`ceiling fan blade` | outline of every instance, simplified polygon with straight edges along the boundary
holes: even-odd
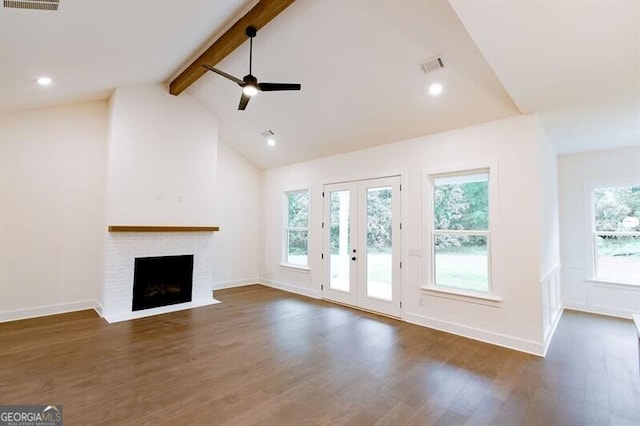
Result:
[[[248,103],[251,98],[251,97],[247,95],[243,92],[242,94],[238,108],[238,110],[245,110]]]
[[[217,69],[209,65],[205,64],[201,65],[209,70],[222,76],[236,83],[241,86],[244,85],[244,81],[223,71]]]
[[[301,90],[301,84],[295,83],[258,83],[258,89],[262,91],[290,91]]]

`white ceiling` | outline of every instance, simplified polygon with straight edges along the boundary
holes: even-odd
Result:
[[[105,99],[114,87],[130,84],[165,81],[204,44],[251,2],[247,0],[227,0],[205,1],[179,0],[163,1],[61,0],[58,12],[11,9],[0,6],[0,110],[11,110],[43,105],[91,99]],[[44,89],[33,83],[40,74],[53,78],[53,85]]]
[[[451,0],[454,9],[522,113],[538,112],[542,124],[558,152],[565,153],[635,145],[640,144],[640,0],[548,0],[479,2],[475,0]]]
[[[254,163],[265,168],[307,160],[484,122],[518,114],[512,101],[460,23],[448,2],[418,1],[392,2],[301,1],[293,4],[259,33],[254,41],[254,74],[262,81],[302,82],[302,92],[261,93],[252,100],[245,111],[237,111],[241,88],[211,72],[196,83],[189,92],[210,108],[220,120],[220,137]],[[248,42],[218,65],[220,69],[240,77],[248,72]],[[420,62],[439,54],[443,55],[446,68],[425,76],[419,66]],[[445,93],[437,99],[427,96],[427,87],[431,81],[440,81],[445,87]],[[269,128],[277,134],[278,146],[267,148],[260,134]]]
[[[187,91],[219,116],[221,139],[260,167],[266,168],[344,152],[529,112],[537,112],[558,152],[571,152],[640,144],[640,1],[507,0],[493,1],[453,0],[453,9],[448,1],[348,1],[298,0],[258,33],[254,43],[254,72],[261,81],[302,82],[302,92],[260,93],[244,112],[236,110],[240,94],[238,86],[209,72]],[[165,81],[249,5],[249,0],[205,1],[192,0],[100,1],[61,0],[60,12],[29,11],[0,8],[0,111],[81,100],[106,98],[112,88],[127,84]],[[248,46],[247,42],[217,66],[241,78],[247,72]],[[418,67],[421,60],[442,54],[447,67],[426,77]],[[442,81],[446,91],[437,99],[424,93],[430,81]],[[259,134],[268,128],[277,133],[278,145],[268,149]],[[51,75],[55,84],[43,90],[33,82],[41,74]]]

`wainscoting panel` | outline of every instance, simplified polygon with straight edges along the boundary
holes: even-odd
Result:
[[[557,264],[552,270],[545,275],[540,282],[542,294],[543,320],[544,342],[544,353],[546,353],[563,311],[561,292],[561,265]]]
[[[564,306],[571,309],[626,318],[631,318],[631,314],[640,312],[640,286],[603,282],[587,279],[586,268],[578,266],[563,267],[563,296]]]

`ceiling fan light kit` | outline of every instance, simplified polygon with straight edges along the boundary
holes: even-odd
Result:
[[[256,86],[252,84],[246,84],[243,89],[243,93],[248,96],[251,97],[257,94],[258,90]]]
[[[301,90],[301,84],[297,83],[261,83],[252,73],[252,43],[253,39],[256,35],[257,31],[255,27],[249,26],[245,31],[250,40],[249,70],[249,74],[245,76],[241,79],[206,64],[203,67],[236,83],[242,88],[242,93],[239,105],[237,110],[245,110],[250,99],[260,91],[294,91]]]

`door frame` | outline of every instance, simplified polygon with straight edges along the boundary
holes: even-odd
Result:
[[[398,318],[402,318],[403,309],[402,300],[404,273],[402,269],[403,253],[402,223],[404,218],[404,197],[402,189],[404,178],[403,174],[398,173],[384,176],[322,184],[323,205],[322,210],[322,240],[323,284],[321,288],[321,297],[325,300],[384,315]],[[395,185],[392,208],[392,214],[394,218],[392,258],[392,300],[388,301],[373,297],[367,296],[367,264],[366,259],[361,262],[359,256],[366,256],[367,200],[367,188],[371,188]],[[350,234],[351,242],[355,242],[358,249],[355,254],[351,253],[353,246],[348,247],[350,259],[354,255],[359,259],[355,265],[350,262],[350,292],[344,292],[331,288],[329,284],[331,263],[329,243],[330,215],[330,198],[328,192],[346,190],[352,191],[349,202],[350,208]]]

